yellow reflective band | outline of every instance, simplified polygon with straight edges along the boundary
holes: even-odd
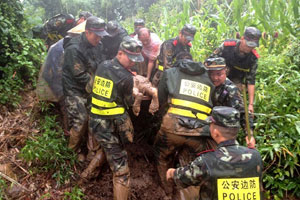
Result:
[[[102,115],[114,115],[123,114],[125,112],[125,108],[121,107],[114,108],[110,109],[105,109],[101,110],[93,107],[92,106],[91,111],[93,114]]]
[[[185,100],[177,99],[172,98],[171,101],[172,104],[174,105],[183,106],[189,108],[190,108],[201,111],[202,112],[206,112],[204,113],[210,114],[211,110],[212,109],[208,107],[197,103]]]
[[[207,117],[207,115],[199,113],[195,114],[197,115],[193,114],[190,110],[181,109],[172,107],[170,109],[169,107],[168,113],[170,113],[186,117],[197,118],[201,120],[205,120]]]
[[[108,108],[112,108],[117,106],[118,105],[114,102],[108,102],[96,99],[97,98],[92,97],[92,104],[94,104],[100,107]]]
[[[250,72],[250,69],[246,69],[238,67],[239,66],[234,66],[235,69],[245,72]]]
[[[158,65],[158,69],[161,71],[164,71],[164,67],[162,65]]]

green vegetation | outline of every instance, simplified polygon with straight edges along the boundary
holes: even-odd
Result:
[[[74,187],[74,189],[73,187],[71,192],[65,192],[64,195],[65,195],[64,200],[81,200],[84,195],[80,188],[77,186]]]
[[[0,200],[5,199],[5,191],[7,187],[6,183],[4,179],[0,178]]]
[[[77,15],[80,10],[87,10],[108,20],[115,19],[119,20],[126,19],[122,23],[129,32],[133,32],[133,19],[138,18],[146,19],[146,26],[159,35],[164,40],[175,37],[184,23],[192,23],[197,29],[197,33],[193,42],[192,53],[196,61],[203,61],[225,38],[235,38],[236,31],[242,34],[246,26],[257,26],[263,33],[258,51],[261,56],[257,74],[255,107],[256,125],[255,131],[258,149],[261,153],[264,161],[264,186],[268,199],[282,199],[292,196],[296,198],[300,198],[299,160],[300,156],[300,93],[299,89],[300,81],[300,8],[298,0],[251,0],[247,1],[241,0],[209,0],[166,0],[140,1],[135,5],[132,0],[122,1],[92,0],[88,1],[76,0],[41,0],[25,0],[23,4],[27,7],[24,15],[22,4],[17,0],[2,0],[0,5],[0,103],[15,107],[20,99],[19,93],[27,82],[35,86],[36,78],[45,50],[41,41],[31,39],[29,31],[36,24],[58,13],[65,12]],[[72,174],[72,167],[75,162],[75,156],[66,146],[66,141],[57,123],[53,114],[46,114],[40,123],[41,133],[29,139],[22,150],[21,155],[32,166],[34,171],[51,172],[59,183],[63,183],[69,179]],[[65,193],[67,199],[79,199],[83,195],[81,190],[76,187],[69,193]],[[42,112],[48,112],[49,107],[45,104],[40,104]],[[5,182],[0,178],[0,200],[2,197],[2,186]],[[37,11],[30,18],[26,16],[33,10]],[[48,5],[59,5],[54,8]]]
[[[58,184],[62,184],[68,181],[73,174],[73,167],[76,161],[76,157],[73,151],[67,147],[67,141],[63,134],[63,131],[55,119],[55,116],[51,115],[46,115],[43,120],[40,121],[41,127],[41,134],[32,138],[28,139],[25,146],[22,150],[20,156],[25,159],[29,163],[31,163],[34,172],[38,173],[41,172],[52,172],[52,177],[57,180]]]
[[[20,99],[19,93],[24,87],[26,83],[31,83],[35,84],[36,80],[36,76],[38,72],[42,58],[42,54],[44,50],[42,42],[39,40],[34,40],[30,38],[26,32],[29,28],[27,22],[24,18],[22,4],[17,0],[4,0],[0,2],[0,39],[1,37],[0,46],[0,103],[15,106],[17,105]]]

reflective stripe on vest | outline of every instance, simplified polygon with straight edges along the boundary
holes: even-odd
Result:
[[[93,114],[102,115],[116,115],[123,114],[125,112],[125,108],[123,107],[119,107],[108,109],[98,109],[93,107],[92,106],[91,111]]]
[[[182,109],[171,107],[170,107],[168,111],[168,113],[170,113],[186,117],[197,118],[201,120],[205,120],[208,116],[205,114],[200,113],[194,114],[189,110]]]
[[[117,106],[118,105],[114,102],[108,102],[96,99],[97,98],[92,97],[92,104],[94,104],[100,107],[108,108],[112,108]]]
[[[174,105],[181,106],[194,109],[205,113],[210,114],[211,110],[212,109],[208,107],[197,103],[185,100],[177,99],[172,98],[171,101],[172,104]]]
[[[158,70],[163,71],[164,71],[164,67],[162,65],[158,65]]]
[[[234,66],[234,68],[240,71],[246,72],[250,72],[250,69],[246,69],[238,67],[239,66]]]

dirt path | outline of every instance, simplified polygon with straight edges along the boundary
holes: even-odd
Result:
[[[4,199],[19,199],[23,200],[52,199],[57,200],[65,198],[65,192],[70,192],[76,185],[81,189],[84,194],[84,199],[92,200],[94,199],[109,200],[113,199],[112,174],[107,164],[104,165],[98,177],[87,182],[80,184],[80,180],[79,175],[88,163],[74,165],[74,178],[69,182],[57,188],[56,180],[52,178],[52,174],[47,173],[37,174],[31,174],[29,165],[17,156],[24,146],[27,138],[39,133],[38,124],[39,113],[38,102],[33,91],[28,88],[22,95],[22,101],[17,109],[10,110],[4,106],[0,106],[0,171],[12,178],[21,185],[17,186],[16,184],[5,191]],[[152,200],[164,198],[164,193],[162,189],[159,185],[159,178],[156,171],[153,153],[150,145],[142,144],[135,144],[128,147],[129,164],[131,175],[131,192],[130,199],[133,200],[139,199]],[[7,185],[11,185],[11,181],[6,181]],[[5,180],[2,176],[1,180]]]

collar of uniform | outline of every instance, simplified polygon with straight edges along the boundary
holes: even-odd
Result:
[[[217,145],[217,149],[218,148],[229,146],[239,145],[238,141],[233,139],[234,140],[227,140],[222,142]]]

